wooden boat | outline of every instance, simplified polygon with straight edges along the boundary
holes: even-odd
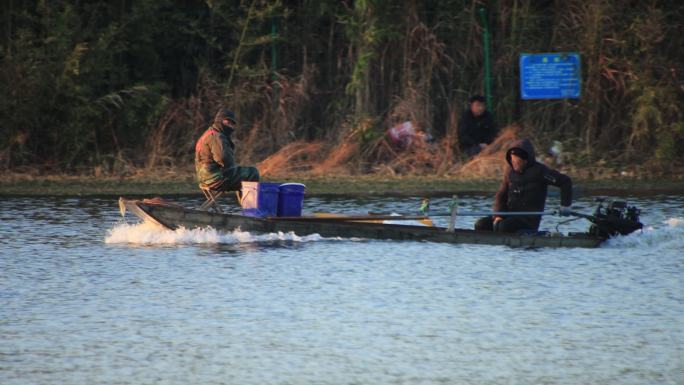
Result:
[[[285,232],[293,232],[298,235],[318,234],[324,237],[334,237],[412,241],[423,241],[460,244],[506,245],[512,247],[529,247],[533,248],[552,247],[595,248],[607,239],[607,236],[593,235],[586,233],[573,233],[566,235],[544,233],[528,234],[514,234],[464,229],[457,229],[450,231],[443,227],[431,227],[408,225],[378,223],[379,217],[373,216],[344,218],[334,217],[254,217],[225,213],[216,213],[202,210],[190,209],[162,201],[148,200],[128,200],[120,197],[119,202],[123,216],[127,210],[144,220],[151,221],[170,229],[175,229],[182,226],[186,228],[209,227],[223,231],[231,231],[238,229],[244,231],[264,233]]]

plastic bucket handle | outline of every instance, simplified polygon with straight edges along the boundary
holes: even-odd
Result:
[[[245,206],[242,204],[252,190],[247,190],[246,194],[241,191],[236,191],[237,196],[241,207]]]
[[[286,186],[298,186],[305,187],[305,185],[301,183],[282,183],[284,184],[280,184],[279,187]]]

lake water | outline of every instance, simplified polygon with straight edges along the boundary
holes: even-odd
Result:
[[[627,197],[642,209],[645,231],[615,240],[598,249],[516,249],[505,247],[339,239],[281,234],[220,233],[210,229],[166,230],[120,218],[116,198],[0,198],[0,384],[503,384],[684,384],[684,196]],[[419,205],[419,197],[370,197],[365,199],[306,197],[305,210],[334,211],[414,211]],[[489,209],[491,196],[462,196],[460,204],[473,209]],[[587,223],[583,219],[560,227],[564,231],[585,230]],[[576,209],[591,213],[592,197],[577,201]],[[433,198],[433,211],[446,210],[448,198]],[[198,197],[174,198],[186,206],[198,206]],[[541,227],[552,230],[559,219],[546,216]],[[462,217],[457,225],[470,228],[476,218]],[[557,207],[558,198],[549,198],[549,208]]]

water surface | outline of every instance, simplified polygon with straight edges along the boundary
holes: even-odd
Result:
[[[317,235],[224,233],[209,229],[164,230],[129,217],[125,223],[119,217],[116,198],[1,198],[0,203],[0,381],[4,385],[49,383],[92,384],[536,384],[680,384],[684,382],[684,296],[682,288],[684,232],[684,196],[653,196],[629,199],[644,210],[645,232],[617,239],[598,249],[517,249],[505,247],[323,238]],[[420,203],[418,197],[306,198],[306,211],[415,211]],[[460,203],[470,209],[489,209],[491,196],[463,196]],[[583,231],[588,225],[582,220],[559,226],[562,231]],[[434,198],[433,211],[447,208],[448,198]],[[578,202],[577,209],[589,212],[593,202],[589,197]],[[552,230],[560,219],[547,216],[541,226]],[[176,199],[185,206],[198,206],[196,196]],[[457,225],[469,228],[476,218],[462,217]],[[549,208],[559,202],[550,198]]]

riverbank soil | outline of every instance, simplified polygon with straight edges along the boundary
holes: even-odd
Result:
[[[147,175],[141,174],[123,177],[108,176],[60,175],[40,175],[0,174],[0,195],[9,196],[39,196],[43,195],[68,196],[116,196],[139,197],[201,194],[192,174],[170,172],[165,174]],[[340,176],[314,176],[303,174],[293,174],[285,176],[267,178],[267,181],[282,182],[298,182],[307,185],[307,195],[399,195],[414,196],[419,195],[432,196],[481,192],[494,192],[499,184],[499,178],[467,178],[456,176],[435,177],[429,176],[346,175]],[[597,179],[574,178],[575,188],[583,194],[593,195],[598,194],[640,195],[645,194],[684,194],[684,178],[680,175],[669,178],[642,179],[628,176]]]

